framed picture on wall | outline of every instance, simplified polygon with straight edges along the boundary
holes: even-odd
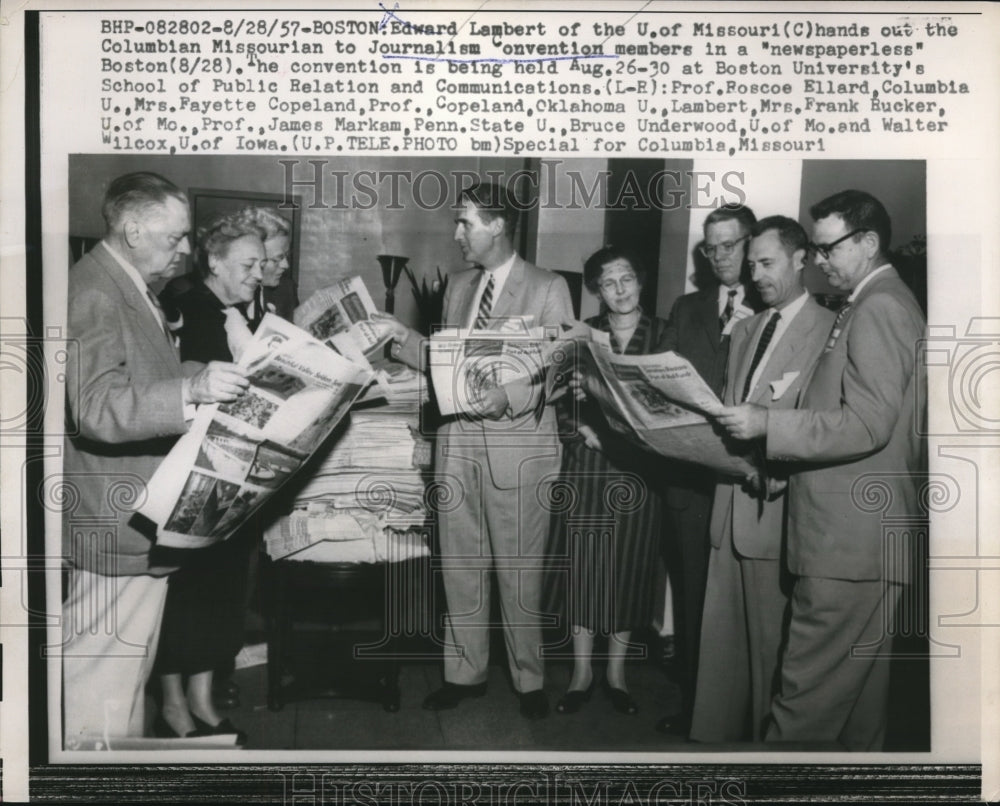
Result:
[[[278,286],[267,290],[267,298],[275,303],[278,310],[290,310],[298,304],[298,269],[301,201],[298,195],[275,194],[207,188],[189,188],[188,195],[190,203],[193,239],[196,245],[199,238],[198,234],[202,228],[218,216],[238,211],[247,207],[260,207],[272,210],[289,222],[291,236],[287,257],[289,268],[280,279]]]

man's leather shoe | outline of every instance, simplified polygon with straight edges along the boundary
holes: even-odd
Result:
[[[427,710],[439,711],[453,709],[464,699],[481,697],[485,695],[487,688],[486,683],[471,685],[461,685],[446,682],[441,688],[428,695],[423,702],[423,708]]]
[[[520,694],[520,711],[521,715],[530,720],[536,720],[541,719],[547,716],[549,712],[549,706],[547,698],[543,690],[540,689]]]

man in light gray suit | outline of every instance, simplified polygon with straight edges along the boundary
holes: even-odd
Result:
[[[69,352],[66,381],[69,434],[65,444],[64,477],[64,516],[63,551],[71,567],[67,597],[63,605],[63,706],[65,747],[81,746],[89,740],[143,735],[143,690],[154,658],[170,565],[159,564],[151,553],[151,535],[136,528],[133,513],[152,492],[145,485],[178,436],[185,432],[195,404],[234,400],[247,386],[242,370],[229,363],[215,362],[185,376],[162,312],[147,285],[172,274],[189,249],[187,199],[175,185],[154,173],[132,173],[111,181],[102,208],[107,227],[104,239],[78,261],[69,274],[68,337],[78,348]]]
[[[709,530],[711,549],[701,636],[696,695],[690,737],[698,741],[738,741],[761,738],[761,728],[773,694],[790,583],[782,569],[785,503],[780,467],[771,467],[769,480],[721,481],[716,486]],[[809,370],[821,353],[835,316],[812,299],[801,281],[808,247],[808,236],[796,220],[773,215],[754,224],[747,254],[751,278],[767,308],[755,316],[739,321],[732,330],[724,402],[728,407],[746,401],[774,410],[793,408]]]
[[[462,498],[461,503],[439,514],[441,559],[447,607],[444,686],[426,697],[424,707],[431,710],[454,708],[463,699],[485,694],[489,651],[489,616],[492,568],[496,575],[510,674],[520,697],[520,713],[530,720],[544,717],[549,709],[543,689],[540,622],[543,562],[549,519],[545,492],[559,474],[560,448],[554,411],[543,400],[541,383],[536,382],[489,391],[476,416],[450,417],[437,432],[435,474]],[[517,203],[508,188],[483,182],[460,193],[455,238],[471,268],[450,277],[444,300],[443,317],[449,327],[481,328],[505,319],[520,319],[526,326],[557,326],[574,318],[567,282],[557,274],[531,265],[516,254],[513,243],[518,213]],[[423,367],[425,344],[419,335],[387,317],[395,340],[393,355],[412,366]]]
[[[925,395],[916,393],[925,380],[916,356],[918,342],[925,336],[925,318],[914,296],[885,257],[891,241],[891,221],[882,203],[866,192],[847,189],[812,206],[815,260],[832,286],[849,293],[795,409],[775,411],[750,403],[729,410],[720,420],[737,438],[765,437],[768,459],[802,463],[800,472],[791,475],[788,493],[788,567],[794,576],[788,644],[782,655],[780,691],[772,702],[767,741],[837,743],[851,750],[882,750],[887,714],[890,634],[903,585],[913,581],[918,552],[908,530],[884,530],[881,511],[865,505],[865,484],[874,484],[887,493],[896,512],[919,513],[918,490],[926,469]]]

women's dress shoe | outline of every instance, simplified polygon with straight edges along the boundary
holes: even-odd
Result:
[[[615,710],[622,714],[633,715],[639,711],[638,707],[627,691],[612,686],[605,680],[603,685],[606,694]]]
[[[204,721],[192,714],[192,718],[196,726],[200,731],[204,731],[203,735],[213,735],[236,734],[236,745],[245,745],[248,739],[247,733],[239,729],[227,718],[222,719],[219,723],[213,726]]]
[[[587,689],[576,689],[567,691],[567,693],[557,701],[555,708],[556,712],[562,714],[569,714],[578,712],[583,704],[589,701],[595,686],[595,681],[593,680]]]
[[[211,731],[207,732],[203,731],[198,725],[198,721],[195,717],[196,729],[187,733],[182,736],[168,723],[162,714],[158,714],[154,720],[152,727],[154,737],[159,738],[193,738],[211,735]]]

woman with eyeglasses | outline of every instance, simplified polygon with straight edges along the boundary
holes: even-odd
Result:
[[[155,668],[161,682],[162,705],[153,726],[154,734],[163,738],[235,734],[239,745],[246,742],[246,735],[218,713],[212,692],[215,670],[230,665],[242,646],[249,557],[258,531],[248,524],[227,540],[212,547],[185,552],[181,568],[170,577]],[[164,290],[161,299],[179,341],[182,362],[233,361],[237,351],[234,342],[252,329],[240,309],[255,300],[264,275],[266,230],[239,213],[218,218],[199,232],[199,254],[194,277],[175,278]]]
[[[608,636],[607,663],[602,687],[616,711],[626,714],[637,714],[638,707],[628,692],[625,676],[625,662],[633,630],[649,625],[652,612],[656,561],[659,537],[660,500],[650,479],[658,460],[622,440],[609,429],[594,400],[573,403],[566,397],[560,405],[561,432],[565,434],[559,502],[566,503],[554,513],[551,558],[562,566],[550,569],[548,589],[550,612],[560,612],[571,627],[574,667],[567,693],[556,704],[557,713],[575,713],[590,699],[595,680],[592,665],[595,637]],[[638,303],[645,276],[643,268],[627,251],[608,245],[590,256],[584,264],[583,281],[588,290],[600,298],[601,312],[586,323],[608,334],[611,347],[616,353],[639,355],[654,352],[667,322],[646,314]]]
[[[291,223],[271,207],[245,207],[238,213],[239,218],[264,230],[264,241],[265,257],[261,264],[262,280],[254,299],[246,307],[246,316],[253,330],[266,313],[270,312],[290,321],[296,304],[295,291],[289,282],[281,282],[290,266],[291,252]]]

